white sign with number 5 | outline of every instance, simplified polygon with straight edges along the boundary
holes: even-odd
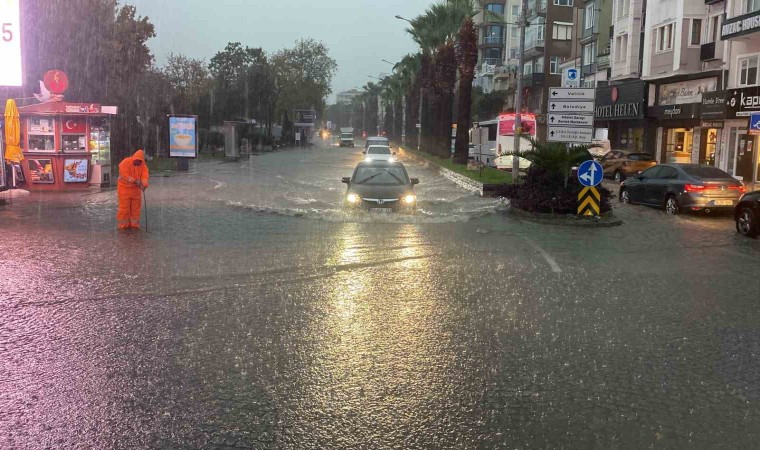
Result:
[[[21,86],[23,81],[22,72],[21,43],[20,40],[20,23],[19,0],[0,0],[0,86]]]

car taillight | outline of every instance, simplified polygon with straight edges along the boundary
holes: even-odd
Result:
[[[684,187],[687,193],[688,192],[700,192],[705,190],[707,188],[703,185],[698,185],[686,184]]]
[[[746,189],[745,186],[741,185],[742,186],[729,186],[729,189],[732,190],[736,190],[743,194],[746,193]]]

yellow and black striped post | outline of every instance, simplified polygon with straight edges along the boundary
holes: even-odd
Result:
[[[591,216],[596,216],[600,215],[600,205],[601,197],[599,191],[594,187],[584,187],[578,195],[578,215]]]

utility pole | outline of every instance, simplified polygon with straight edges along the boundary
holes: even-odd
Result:
[[[519,50],[519,61],[517,77],[517,84],[515,96],[515,120],[514,143],[513,166],[512,171],[513,183],[517,182],[519,175],[519,162],[520,142],[522,131],[521,117],[522,109],[523,74],[525,43],[525,37],[527,25],[528,1],[522,0],[522,9],[518,26],[520,27]]]
[[[420,90],[419,111],[418,112],[418,123],[415,125],[419,125],[418,130],[418,137],[417,150],[421,150],[422,126],[421,128],[423,109],[423,104],[425,88],[421,87]]]

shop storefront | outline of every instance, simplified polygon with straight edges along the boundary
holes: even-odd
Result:
[[[597,136],[606,135],[610,143],[611,149],[650,153],[654,155],[654,135],[651,121],[646,116],[646,82],[637,80],[629,82],[607,86],[601,86],[596,89],[595,125]]]
[[[116,114],[117,108],[90,104],[58,102],[49,102],[19,108],[21,131],[21,144],[25,158],[21,165],[27,189],[35,191],[63,191],[85,189],[91,186],[104,186],[110,183],[111,160],[110,143],[110,115]]]
[[[722,168],[737,178],[754,187],[760,182],[760,170],[758,156],[760,149],[760,137],[749,134],[748,129],[749,117],[752,112],[760,112],[760,86],[729,90],[727,94],[724,127],[726,137],[725,139],[728,151]]]
[[[705,92],[702,97],[702,102],[700,110],[700,128],[701,132],[698,162],[702,164],[721,167],[726,156],[723,130],[726,117],[726,91]]]
[[[658,161],[664,163],[699,163],[708,164],[711,157],[707,149],[709,140],[711,149],[717,145],[717,135],[705,134],[703,143],[703,131],[701,125],[701,110],[703,94],[716,91],[718,84],[718,77],[705,78],[661,84],[656,88],[656,100],[654,106],[649,107],[649,115],[656,120],[658,125],[656,142],[658,150],[657,157]]]

